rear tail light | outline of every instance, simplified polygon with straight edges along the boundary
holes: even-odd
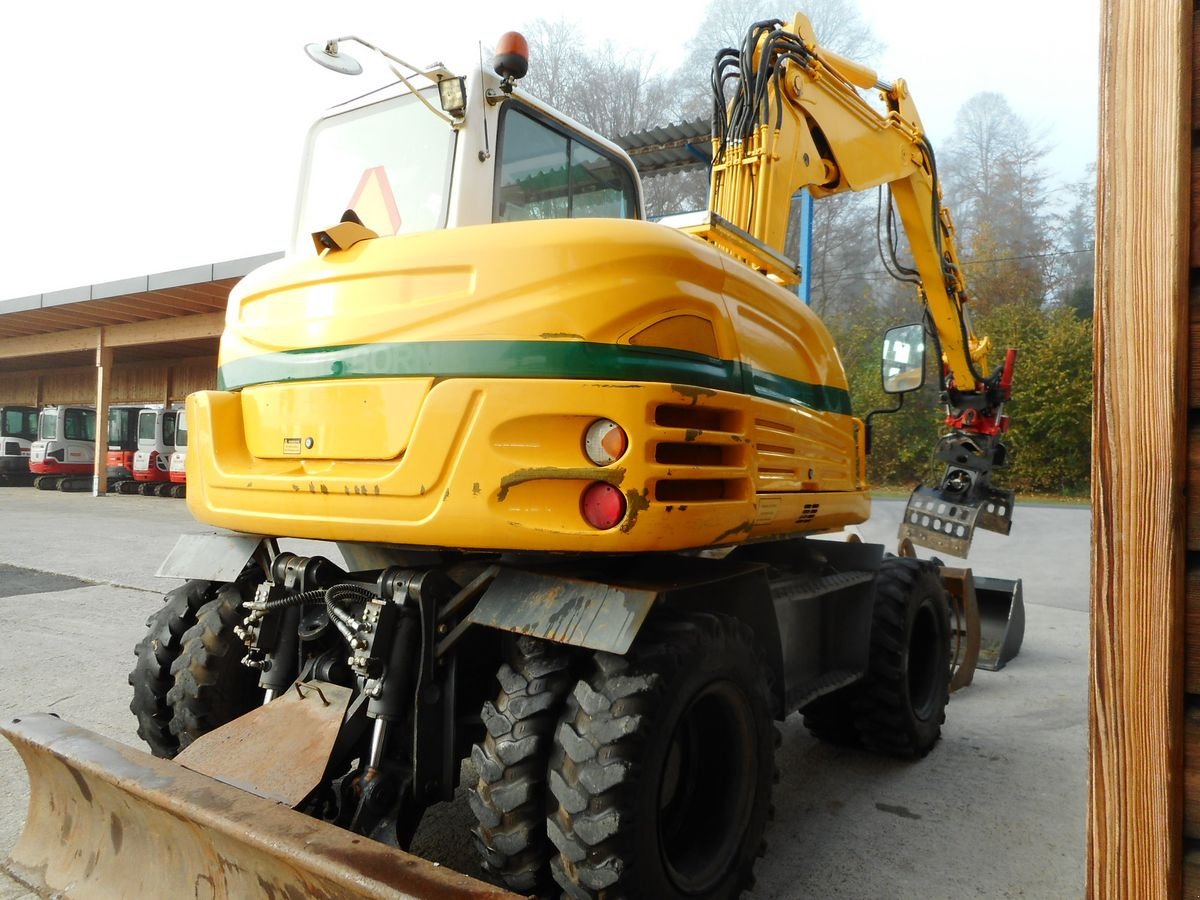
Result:
[[[600,530],[607,530],[613,528],[624,518],[626,511],[626,503],[624,495],[616,487],[604,482],[593,482],[584,492],[581,506],[584,519],[593,527]]]
[[[628,437],[625,431],[616,423],[609,419],[601,418],[592,422],[585,433],[584,444],[585,454],[592,463],[598,466],[606,466],[620,458],[628,447]]]

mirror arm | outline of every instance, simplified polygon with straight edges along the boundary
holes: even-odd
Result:
[[[877,415],[882,414],[892,414],[900,411],[903,406],[905,394],[901,393],[896,395],[897,399],[897,403],[895,407],[891,408],[883,408],[874,410],[868,413],[865,418],[865,452],[869,455],[872,449],[872,436],[873,432],[872,423],[872,418]]]

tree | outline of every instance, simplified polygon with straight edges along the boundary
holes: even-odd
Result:
[[[1059,292],[1063,303],[1076,311],[1082,318],[1091,319],[1093,315],[1095,254],[1095,166],[1091,165],[1083,179],[1064,188],[1070,199],[1066,211],[1058,217],[1057,226]]]
[[[682,121],[680,73],[656,73],[652,60],[640,54],[620,51],[609,41],[589,51],[578,27],[564,20],[552,21],[539,19],[524,27],[533,59],[539,60],[521,83],[524,90],[612,141],[635,132]],[[655,176],[644,181],[643,190],[648,215],[653,216],[705,207],[709,182],[706,170]]]
[[[564,20],[552,21],[539,19],[524,27],[532,58],[538,61],[521,83],[523,89],[593,130],[611,139],[678,120],[679,111],[677,75],[654,72],[653,60],[637,53],[620,51],[609,41],[592,50],[585,50],[586,43],[577,26]]]
[[[778,4],[763,0],[710,0],[693,37],[687,42],[687,55],[680,68],[684,76],[684,109],[690,119],[711,114],[711,69],[716,52],[725,47],[740,48],[751,23],[780,17]],[[861,62],[869,63],[882,52],[882,46],[852,0],[810,0],[805,11],[812,23],[819,42],[830,49]]]
[[[1009,301],[1040,304],[1046,300],[1052,287],[1052,224],[1047,204],[1046,177],[1043,161],[1048,149],[999,93],[983,92],[969,99],[958,112],[953,135],[938,164],[959,231],[960,253],[972,291],[975,308],[981,311]]]

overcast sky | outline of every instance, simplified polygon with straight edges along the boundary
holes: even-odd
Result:
[[[4,85],[0,163],[0,300],[281,250],[288,240],[303,132],[322,109],[390,79],[382,68],[351,81],[314,66],[301,51],[306,42],[355,33],[415,63],[429,62],[542,16],[575,20],[590,40],[610,40],[651,55],[661,69],[676,66],[701,17],[703,0],[610,0],[602,4],[566,4],[553,0],[485,4],[473,0],[433,3],[285,0],[210,0],[206,3],[61,1],[0,3],[0,84]],[[958,106],[981,90],[998,91],[1054,148],[1047,161],[1055,180],[1078,180],[1096,156],[1099,0],[1011,0],[1003,5],[944,0],[857,0],[886,51],[878,70],[884,78],[906,77],[935,145],[949,137]]]

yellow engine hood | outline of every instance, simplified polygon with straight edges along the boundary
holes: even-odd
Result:
[[[845,374],[824,325],[795,297],[702,241],[657,224],[616,220],[559,220],[474,227],[363,241],[346,250],[304,260],[280,260],[245,277],[231,296],[219,362],[219,383],[225,390],[278,382],[385,377],[567,377],[674,383],[746,393],[832,412],[849,413]],[[394,447],[404,442],[393,435],[383,440]]]

